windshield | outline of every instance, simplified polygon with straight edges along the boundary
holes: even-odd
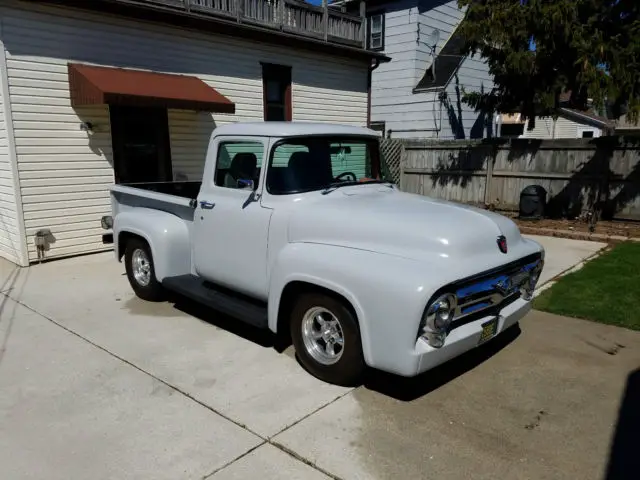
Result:
[[[315,136],[290,138],[277,142],[271,151],[269,167],[267,174],[267,189],[271,194],[280,195],[328,189],[339,186],[381,181],[377,139],[368,137]]]

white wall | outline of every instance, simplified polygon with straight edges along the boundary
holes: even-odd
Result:
[[[18,264],[25,265],[25,240],[20,228],[20,220],[21,212],[19,206],[19,197],[20,193],[17,187],[16,178],[15,158],[12,154],[12,149],[10,145],[12,120],[10,104],[4,100],[8,92],[5,57],[1,39],[2,31],[0,24],[0,256]]]
[[[447,87],[448,102],[440,102],[437,91],[413,93],[415,87],[432,61],[428,40],[435,27],[441,32],[436,52],[440,51],[453,33],[462,19],[464,12],[457,7],[457,0],[401,0],[385,5],[385,53],[393,58],[390,63],[380,65],[372,74],[372,121],[386,121],[386,129],[394,130],[392,138],[474,138],[487,136],[487,131],[477,125],[479,115],[461,101],[462,87],[467,91],[488,91],[494,86],[486,64],[477,57],[464,59],[456,75]]]
[[[570,138],[582,138],[582,129],[593,130],[595,133],[595,137],[601,136],[602,130],[598,128],[563,117],[558,117],[555,129],[555,137],[553,130],[553,119],[550,117],[537,117],[535,121],[535,125],[533,129],[529,131],[529,120],[526,122],[522,138],[548,139],[557,138],[555,139]]]
[[[108,189],[113,182],[111,141],[107,106],[71,108],[67,70],[69,61],[196,75],[236,103],[235,115],[197,113],[192,111],[169,110],[169,125],[174,174],[185,173],[192,179],[200,179],[208,138],[215,125],[242,120],[263,120],[261,61],[292,65],[293,119],[365,125],[367,114],[367,63],[250,42],[234,38],[209,35],[62,8],[34,6],[13,1],[0,9],[7,60],[9,87],[12,102],[18,164],[30,258],[36,258],[33,235],[38,228],[50,228],[56,240],[47,256],[54,257],[112,248],[103,244],[100,217],[110,212]],[[80,121],[91,121],[96,127],[92,136],[79,129]]]

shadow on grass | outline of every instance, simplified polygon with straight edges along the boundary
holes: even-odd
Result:
[[[640,367],[628,376],[626,388],[619,411],[616,429],[610,449],[609,458],[605,480],[626,480],[637,479],[640,474]]]
[[[512,343],[521,333],[520,325],[516,324],[486,344],[470,351],[416,377],[407,378],[375,370],[370,371],[364,385],[367,388],[400,401],[413,401],[437,389],[469,371],[491,358]]]

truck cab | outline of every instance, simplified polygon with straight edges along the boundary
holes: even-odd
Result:
[[[152,301],[164,300],[167,289],[185,295],[235,319],[291,337],[301,362],[317,378],[343,385],[358,383],[367,365],[404,376],[413,376],[459,354],[509,328],[527,312],[545,254],[539,244],[523,238],[513,222],[497,214],[402,192],[382,175],[378,134],[370,129],[349,126],[305,123],[270,122],[226,125],[213,130],[201,182],[117,185],[112,188],[113,226],[117,260],[123,260],[133,290],[141,298]],[[477,277],[485,280],[483,289],[465,294]]]

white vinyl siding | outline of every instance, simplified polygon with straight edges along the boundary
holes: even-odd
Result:
[[[3,92],[7,90],[6,79],[3,74],[4,66],[0,70],[0,256],[18,264],[22,262],[23,240],[20,231],[18,218],[20,214],[18,206],[14,170],[9,145],[9,133],[7,126],[11,121],[9,106],[5,100]],[[0,62],[4,62],[4,56],[0,54]]]
[[[457,0],[445,2],[421,2],[417,0],[403,0],[386,5],[385,53],[393,58],[390,63],[381,65],[372,73],[372,99],[371,122],[385,122],[385,130],[392,130],[392,138],[439,138],[443,139],[484,137],[493,135],[491,119],[479,114],[462,102],[462,90],[488,92],[494,85],[487,65],[479,57],[465,58],[460,65],[458,70],[445,89],[448,98],[444,103],[439,100],[439,91],[412,93],[414,89],[432,62],[432,51],[428,43],[435,28],[440,32],[436,52],[440,52],[463,18],[464,10],[458,9]]]
[[[226,37],[210,35],[57,7],[34,6],[13,1],[0,8],[7,61],[10,93],[13,106],[16,144],[30,260],[36,257],[33,235],[39,228],[50,228],[55,238],[47,258],[110,249],[111,245],[103,244],[99,217],[110,213],[109,189],[114,180],[108,106],[75,108],[71,107],[67,69],[67,62],[80,62],[198,76],[236,104],[235,115],[169,109],[168,118],[174,177],[200,181],[210,135],[215,126],[230,122],[263,119],[261,62],[291,65],[292,72],[293,120],[367,125],[367,63]],[[90,122],[95,126],[92,135],[80,129],[81,122]]]
[[[580,138],[583,129],[594,131],[594,137],[600,136],[602,129],[585,124],[580,123],[571,119],[559,116],[555,128],[555,136],[552,117],[537,117],[535,120],[535,125],[533,129],[529,131],[529,121],[525,124],[523,138],[548,139],[557,138],[555,139]]]

